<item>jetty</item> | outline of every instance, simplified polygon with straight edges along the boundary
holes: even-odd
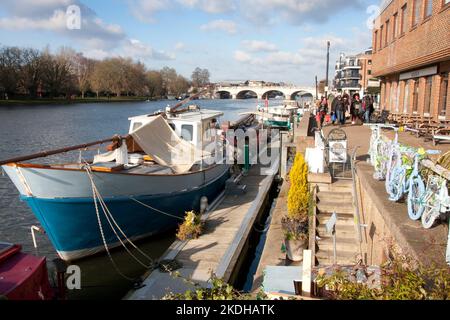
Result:
[[[272,174],[266,175],[261,175],[261,165],[254,165],[239,181],[240,188],[231,188],[223,193],[208,209],[202,218],[205,222],[204,232],[198,239],[186,241],[175,241],[162,256],[160,260],[175,260],[183,265],[177,271],[181,277],[176,277],[169,273],[157,269],[145,275],[145,279],[142,288],[130,292],[125,296],[126,300],[154,300],[163,298],[167,293],[183,293],[187,290],[192,289],[192,285],[185,283],[184,278],[203,286],[208,286],[208,281],[213,274],[227,282],[231,282],[242,258],[241,252],[244,248],[255,221],[264,208],[279,166],[279,158],[272,166]]]

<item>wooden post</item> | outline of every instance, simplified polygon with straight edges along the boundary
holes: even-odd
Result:
[[[302,295],[308,297],[312,296],[311,295],[311,290],[312,268],[312,251],[310,250],[304,250],[303,253],[303,265],[302,272],[303,270],[302,281]]]

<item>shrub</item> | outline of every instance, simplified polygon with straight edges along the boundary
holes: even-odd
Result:
[[[191,239],[196,239],[200,236],[202,232],[203,226],[200,215],[197,215],[194,211],[186,212],[184,223],[180,225],[176,236],[179,240],[183,241]]]
[[[302,221],[307,219],[308,215],[308,206],[310,198],[307,177],[308,179],[308,168],[304,158],[301,153],[297,153],[289,176],[290,178],[290,183],[291,183],[288,195],[288,218]]]
[[[338,271],[328,277],[320,276],[316,279],[320,288],[326,287],[327,291],[327,298],[334,300],[446,300],[450,298],[450,274],[447,268],[440,268],[433,266],[420,266],[416,268],[411,267],[411,259],[396,255],[392,261],[381,267],[381,288],[369,288],[367,285],[349,280],[348,275]]]

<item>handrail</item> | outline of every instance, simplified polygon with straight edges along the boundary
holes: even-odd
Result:
[[[78,145],[66,147],[54,150],[44,151],[37,153],[29,155],[13,158],[2,160],[0,160],[0,166],[3,165],[13,163],[21,162],[38,158],[41,158],[53,155],[64,153],[71,151],[82,149],[92,146],[102,144],[108,142],[112,142],[121,140],[125,139],[130,136],[117,136],[117,135],[110,138],[96,141]]]
[[[355,208],[354,214],[354,221],[356,226],[358,239],[360,246],[360,252],[362,258],[362,253],[362,249],[361,245],[362,241],[361,226],[360,218],[359,205],[357,190],[356,185],[356,169],[355,165],[356,157],[356,153],[360,146],[356,146],[353,151],[353,153],[351,159],[352,184],[353,192],[353,204]]]
[[[315,259],[316,253],[316,228],[317,206],[317,186],[314,186],[312,193],[312,195],[314,203],[313,213],[310,217],[309,224],[309,250],[311,250],[312,256],[312,267],[314,267],[316,262],[316,257]]]

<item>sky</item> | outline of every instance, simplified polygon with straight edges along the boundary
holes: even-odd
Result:
[[[290,83],[298,85],[313,86],[316,74],[320,80],[326,77],[326,42],[331,41],[330,66],[330,80],[334,73],[334,65],[341,51],[348,54],[362,52],[371,46],[371,31],[367,23],[374,19],[373,6],[381,4],[379,0],[107,0],[0,0],[0,45],[27,47],[56,51],[63,46],[70,46],[88,57],[99,59],[117,56],[129,57],[142,62],[150,69],[160,69],[165,66],[175,68],[179,74],[189,78],[196,67],[209,69],[212,82],[240,80],[259,80]]]

